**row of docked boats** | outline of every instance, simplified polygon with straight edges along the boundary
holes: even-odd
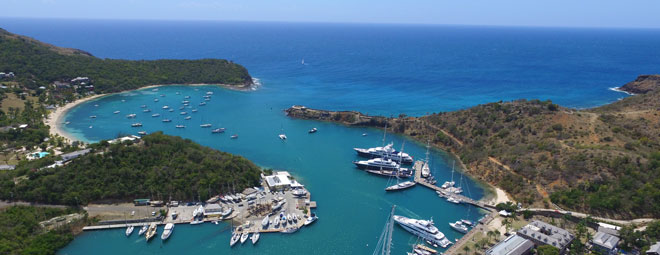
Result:
[[[157,225],[156,223],[152,223],[148,226],[144,224],[138,232],[139,237],[140,236],[145,235],[145,238],[147,242],[157,235]],[[168,239],[172,234],[175,226],[173,223],[167,223],[164,228],[164,230],[160,238],[164,241]],[[133,232],[135,227],[133,226],[128,226],[126,230],[125,234],[128,238]]]
[[[294,214],[287,214],[286,216],[281,212],[280,215],[271,220],[267,214],[261,222],[263,230],[268,229],[269,225],[273,225],[275,229],[281,224],[284,229],[278,232],[290,234],[295,232],[300,228],[294,225],[287,227],[285,226],[288,221],[290,225],[291,224],[296,223],[304,218],[303,226],[307,226],[315,222],[318,218],[313,212],[311,216],[306,218],[302,216]],[[242,244],[246,242],[248,238],[251,239],[252,243],[256,244],[260,237],[259,231],[254,232],[252,233],[247,231],[239,234],[239,231],[234,231],[230,240],[230,247],[232,247],[239,242]],[[249,223],[246,224],[249,226]]]

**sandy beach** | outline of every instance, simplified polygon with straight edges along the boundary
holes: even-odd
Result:
[[[56,109],[48,115],[44,123],[50,127],[49,131],[51,135],[58,135],[66,138],[66,141],[70,143],[74,141],[80,141],[70,134],[64,131],[61,126],[63,124],[61,119],[66,113],[68,111],[79,104],[102,97],[108,94],[100,94],[89,97],[83,98],[76,100]]]
[[[68,143],[80,140],[63,130],[61,126],[64,123],[60,120],[69,110],[82,103],[113,94],[99,94],[89,97],[87,97],[76,100],[56,109],[48,115],[48,116],[43,122],[50,127],[49,132],[52,135],[58,135],[65,138]],[[218,86],[226,89],[242,91],[252,91],[256,89],[260,86],[258,79],[255,79],[252,85],[239,87],[231,85],[221,84],[206,84],[202,83],[196,84],[171,84],[149,85],[133,90],[124,91],[119,93],[141,90],[153,89],[158,87],[175,85],[182,86]]]

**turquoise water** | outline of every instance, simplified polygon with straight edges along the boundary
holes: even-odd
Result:
[[[206,253],[228,251],[240,253],[280,254],[284,252],[299,252],[303,254],[343,254],[368,253],[376,243],[392,204],[399,206],[396,213],[419,218],[433,218],[441,230],[452,240],[461,236],[449,228],[448,223],[465,217],[476,221],[481,215],[476,209],[463,205],[451,204],[437,197],[434,192],[423,187],[416,187],[402,192],[386,193],[384,189],[392,181],[357,170],[351,162],[358,158],[352,148],[377,146],[382,144],[382,131],[368,128],[352,128],[330,123],[290,119],[284,115],[282,106],[267,101],[274,96],[267,88],[251,92],[232,91],[214,86],[193,87],[179,86],[160,87],[158,92],[143,90],[113,95],[85,103],[71,110],[62,121],[71,121],[66,130],[90,141],[113,138],[120,134],[135,134],[139,131],[153,132],[161,130],[168,134],[189,138],[204,145],[244,156],[263,167],[288,170],[311,191],[313,200],[318,202],[319,222],[292,235],[264,234],[256,249],[252,247],[229,247],[230,232],[223,226],[211,225],[177,227],[173,239],[162,245],[159,239],[148,245],[134,238],[125,239],[122,230],[87,232],[76,238],[71,245],[62,250],[61,254],[87,254],[91,252],[113,254],[124,252],[147,254],[151,252],[178,254],[182,251]],[[439,181],[451,179],[451,161],[445,153],[432,151],[430,159]],[[402,253],[415,238],[397,226],[394,235],[394,250]],[[418,159],[424,158],[425,147],[407,140],[404,150]],[[185,121],[178,108],[186,95],[191,96],[191,108],[185,109],[193,119]],[[472,198],[483,197],[483,189],[465,177]],[[227,133],[213,135],[208,128],[199,128],[202,123],[210,123],[217,127],[226,127]],[[212,100],[205,106],[198,106],[207,90],[213,92]],[[386,138],[400,147],[405,138],[390,135]],[[276,136],[283,131],[289,138],[283,142]],[[130,127],[134,122],[142,122],[143,128]],[[175,108],[173,113],[161,108],[165,105]],[[313,127],[319,128],[315,135],[306,132]],[[137,118],[129,119],[124,116],[131,113],[137,114]],[[176,124],[186,124],[186,129],[175,129]],[[151,112],[142,113],[144,103]],[[231,134],[239,134],[239,139],[230,139]],[[164,118],[172,119],[171,123],[160,122]],[[159,118],[150,117],[155,113],[161,113]],[[461,175],[457,173],[454,178],[460,181]],[[191,109],[199,109],[195,114]],[[120,114],[112,114],[119,109]]]
[[[56,45],[83,49],[104,58],[145,59],[174,58],[180,59],[225,58],[243,64],[264,86],[255,92],[241,92],[215,88],[165,87],[156,93],[146,90],[110,96],[75,108],[65,118],[72,122],[67,131],[88,141],[113,138],[120,134],[134,134],[141,129],[150,132],[161,130],[168,134],[182,136],[214,148],[242,155],[262,166],[289,170],[309,188],[318,204],[320,220],[311,227],[289,236],[277,234],[263,235],[257,247],[228,248],[229,233],[223,225],[178,226],[170,241],[162,245],[158,239],[148,245],[134,237],[126,239],[122,230],[83,233],[59,253],[66,254],[127,254],[242,253],[358,254],[372,252],[392,203],[400,206],[396,213],[419,218],[433,218],[450,240],[460,236],[446,224],[468,215],[473,221],[479,217],[476,210],[439,199],[432,191],[418,187],[398,193],[384,193],[388,180],[355,170],[350,161],[357,159],[352,147],[369,147],[381,144],[381,132],[375,129],[353,128],[327,123],[288,119],[281,111],[294,104],[328,110],[356,110],[371,114],[396,115],[403,113],[416,116],[428,113],[461,109],[483,103],[524,98],[550,99],[565,106],[581,108],[605,104],[626,96],[608,89],[627,83],[640,74],[660,71],[660,34],[657,30],[593,29],[396,25],[260,23],[240,22],[208,22],[0,19],[0,26],[10,31],[34,37]],[[186,121],[177,113],[162,112],[160,107],[165,104],[178,107],[184,95],[190,95],[195,104],[208,89],[216,92],[211,102],[192,115],[194,119]],[[439,182],[450,178],[451,160],[442,152],[434,151],[430,157]],[[394,251],[400,255],[416,238],[395,226]],[[405,149],[418,159],[424,156],[424,146],[407,141]],[[227,128],[226,134],[211,134],[209,129],[198,128],[203,122]],[[483,196],[483,190],[468,180],[473,199]],[[174,121],[166,124],[150,115],[158,112]],[[390,135],[388,140],[400,146],[404,138]],[[290,139],[283,143],[276,137],[283,130]],[[148,104],[154,112],[142,113],[141,104]],[[144,123],[144,128],[131,128],[130,124],[137,121]],[[130,112],[140,116],[135,121],[124,118]],[[320,129],[316,135],[306,134],[312,126]],[[186,130],[175,129],[174,125],[186,123]],[[234,132],[240,136],[236,141],[228,138]]]

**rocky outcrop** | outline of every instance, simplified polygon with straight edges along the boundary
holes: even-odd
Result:
[[[285,110],[286,115],[294,118],[315,120],[336,122],[347,125],[356,126],[379,127],[384,127],[386,122],[390,122],[388,118],[380,116],[368,116],[356,111],[332,111],[312,109],[299,105],[295,105]]]
[[[660,88],[660,75],[642,75],[638,76],[636,80],[632,81],[619,88],[620,90],[636,94],[644,94],[656,90]]]

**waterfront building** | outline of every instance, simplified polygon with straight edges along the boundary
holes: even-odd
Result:
[[[535,247],[533,242],[515,234],[510,236],[504,240],[498,243],[494,246],[485,252],[486,255],[524,255],[531,254],[532,249]]]
[[[208,203],[204,208],[204,215],[206,216],[221,215],[222,213],[222,208],[219,204],[213,203]]]
[[[550,245],[555,247],[559,249],[561,254],[565,254],[567,248],[573,240],[574,236],[566,230],[544,222],[536,220],[532,222],[520,229],[516,234],[533,242],[534,242],[536,246],[545,245]]]
[[[293,188],[304,187],[292,178],[288,172],[284,171],[279,171],[281,172],[276,172],[272,175],[264,177],[268,186],[270,190],[285,190]]]

